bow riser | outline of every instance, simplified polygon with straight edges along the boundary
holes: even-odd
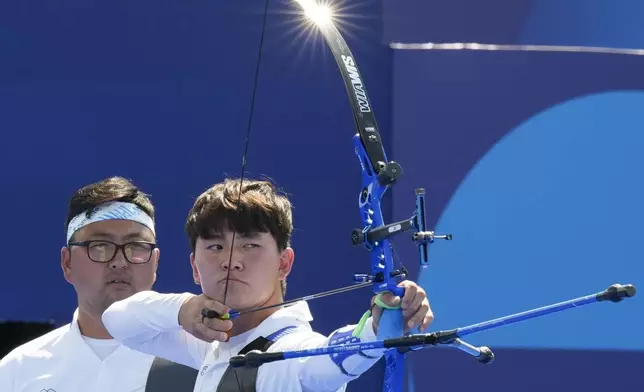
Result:
[[[361,232],[362,243],[371,253],[371,277],[374,282],[373,290],[374,294],[389,292],[400,296],[404,295],[404,289],[396,286],[400,277],[404,277],[404,273],[395,274],[389,237],[400,230],[393,230],[381,239],[372,240],[370,233],[374,228],[380,228],[384,226],[384,218],[382,212],[382,198],[390,186],[379,184],[362,143],[360,135],[354,135],[355,150],[362,169],[362,189],[358,197],[358,204],[363,225]]]
[[[425,193],[423,189],[416,189],[416,210],[414,216],[406,220],[385,225],[381,205],[382,199],[390,185],[382,185],[378,180],[363,145],[362,139],[359,134],[354,136],[355,151],[361,166],[362,174],[362,190],[359,195],[358,203],[364,227],[359,233],[354,232],[354,244],[361,243],[371,252],[371,278],[374,282],[373,287],[374,294],[391,293],[402,298],[405,292],[404,288],[398,287],[398,283],[406,277],[406,271],[398,271],[394,270],[392,250],[390,244],[390,237],[411,230],[415,230],[414,238],[425,230],[425,210],[424,197]],[[404,382],[404,366],[405,354],[395,348],[385,353],[385,369],[383,383],[383,392],[392,392],[400,389]],[[404,319],[401,309],[384,309],[379,324],[378,339],[382,340],[399,337],[404,334]],[[429,240],[420,240],[419,245],[420,265],[427,265]]]

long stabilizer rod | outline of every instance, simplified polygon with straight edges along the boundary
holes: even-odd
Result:
[[[630,284],[626,285],[614,284],[604,291],[594,294],[576,298],[562,302],[491,320],[451,330],[441,331],[428,334],[416,334],[390,339],[376,341],[337,345],[293,351],[273,352],[266,352],[252,351],[244,355],[238,355],[231,358],[229,362],[232,367],[257,367],[263,364],[275,361],[295,358],[351,352],[358,352],[376,349],[399,349],[418,350],[430,346],[447,345],[455,347],[477,358],[480,362],[489,363],[494,359],[494,355],[488,347],[475,347],[459,339],[464,336],[510,324],[593,303],[606,301],[619,302],[636,294],[636,288]]]

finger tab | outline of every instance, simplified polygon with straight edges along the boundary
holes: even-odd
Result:
[[[213,319],[217,318],[221,318],[221,314],[220,314],[216,311],[212,309],[207,308],[203,308],[201,312],[202,316],[206,318]]]

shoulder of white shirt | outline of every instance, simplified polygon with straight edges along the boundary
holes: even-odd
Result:
[[[296,327],[296,333],[301,333],[316,334],[312,329],[309,322],[313,320],[310,310],[306,301],[299,301],[293,304],[285,306],[269,316],[260,324],[248,333],[240,335],[238,339],[231,339],[231,344],[236,345],[252,341],[261,336],[268,336],[286,327]]]
[[[286,318],[287,319],[295,319],[307,323],[313,320],[313,317],[306,301],[299,301],[293,304],[288,305],[280,309],[268,317],[264,322],[275,320],[275,321]]]

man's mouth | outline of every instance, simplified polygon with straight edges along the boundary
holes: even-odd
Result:
[[[123,285],[129,285],[129,282],[124,280],[118,279],[114,279],[109,281],[108,280],[108,285],[114,284]]]
[[[245,283],[245,282],[238,279],[233,278],[225,279],[226,278],[219,280],[219,284],[224,284],[227,282],[225,281],[232,282]]]

